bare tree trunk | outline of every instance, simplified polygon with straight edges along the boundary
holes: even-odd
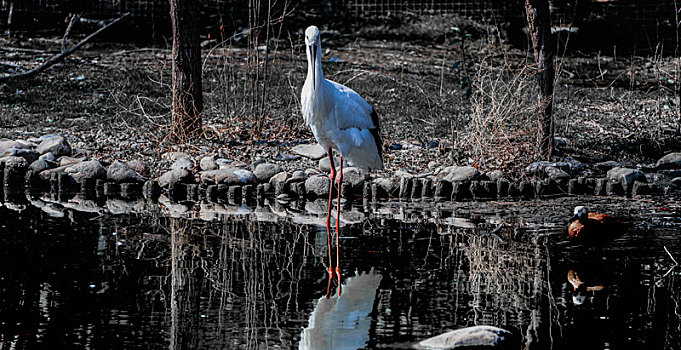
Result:
[[[534,50],[535,59],[539,72],[539,79],[538,128],[537,143],[541,158],[549,160],[553,153],[554,127],[552,112],[555,73],[554,62],[554,47],[551,34],[551,18],[548,0],[525,0],[528,27]]]
[[[12,21],[14,8],[14,1],[12,0],[10,0],[9,5],[8,15],[7,20],[7,24],[6,35],[10,36],[11,34]]]
[[[202,127],[201,112],[203,108],[203,103],[201,77],[202,77],[200,43],[198,27],[198,0],[169,0],[173,35],[172,56],[172,92],[173,96],[172,109],[172,128],[171,135],[176,141],[183,142],[190,137],[198,135]]]

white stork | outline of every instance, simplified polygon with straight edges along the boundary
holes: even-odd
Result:
[[[330,184],[326,226],[327,226],[327,240],[329,252],[329,286],[327,286],[327,299],[330,293],[329,288],[335,272],[332,267],[331,250],[330,219],[334,179],[337,183],[338,194],[336,220],[336,266],[335,273],[338,278],[338,296],[341,292],[341,271],[339,265],[339,231],[340,191],[343,175],[343,158],[356,167],[372,170],[383,168],[382,155],[382,143],[379,131],[379,122],[376,112],[361,96],[351,89],[343,85],[324,78],[321,66],[321,42],[319,29],[315,26],[309,26],[305,32],[306,53],[308,64],[308,70],[301,97],[302,114],[305,121],[310,127],[318,143],[327,151],[330,163]],[[336,180],[336,171],[332,155],[333,149],[340,154],[340,170]]]

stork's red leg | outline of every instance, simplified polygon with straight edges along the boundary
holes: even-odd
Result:
[[[343,158],[340,154],[340,162],[339,175],[337,180],[338,182],[337,212],[336,217],[336,249],[337,247],[336,256],[336,274],[338,278],[338,295],[340,298],[341,292],[341,273],[339,261],[339,237],[340,233],[339,228],[339,222],[341,202],[341,187],[343,175]]]
[[[336,175],[336,171],[332,155],[332,150],[330,147],[327,151],[330,162],[330,180],[329,197],[328,202],[326,223],[327,235],[328,254],[329,262],[328,269],[329,277],[327,286],[327,290],[326,297],[329,298],[330,296],[330,291],[331,281],[333,280],[334,274],[332,263],[331,237],[330,232],[330,218],[332,202],[332,198],[334,182]]]

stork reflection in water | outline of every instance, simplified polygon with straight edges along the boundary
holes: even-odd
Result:
[[[373,311],[375,298],[382,276],[373,270],[366,273],[355,273],[355,276],[348,278],[344,286],[343,294],[339,296],[327,297],[322,296],[317,300],[314,309],[309,318],[308,326],[302,331],[299,349],[304,350],[313,349],[317,350],[334,349],[356,349],[365,347],[368,342],[372,319],[371,315]]]

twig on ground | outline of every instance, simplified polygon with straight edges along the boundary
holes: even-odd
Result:
[[[64,60],[68,56],[74,52],[102,32],[128,16],[129,12],[120,17],[108,23],[108,24],[94,32],[71,48],[53,57],[41,65],[28,71],[13,75],[5,76],[0,77],[0,82],[18,79],[22,79],[31,77]]]

